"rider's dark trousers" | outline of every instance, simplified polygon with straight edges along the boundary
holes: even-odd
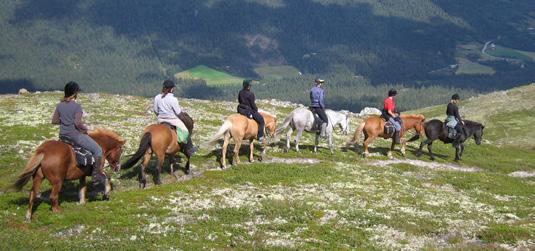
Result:
[[[324,122],[322,123],[328,123],[328,118],[326,114],[324,109],[317,107],[311,107],[311,109],[314,113],[318,114],[319,118]]]

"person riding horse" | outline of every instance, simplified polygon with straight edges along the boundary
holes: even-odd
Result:
[[[400,135],[401,125],[400,121],[399,114],[396,110],[394,98],[397,94],[397,91],[394,89],[390,89],[388,93],[388,97],[384,99],[384,104],[382,112],[382,117],[387,121],[393,124],[395,128],[395,132],[393,136],[394,138],[394,143],[396,144],[400,144]]]
[[[460,101],[460,96],[457,94],[453,94],[455,95],[452,95],[451,99],[447,106],[446,114],[447,118],[446,119],[446,123],[447,127],[454,129],[455,129],[456,133],[455,139],[457,140],[462,134],[462,129],[461,124],[464,125],[464,121],[462,120],[460,115],[459,112],[458,105]]]
[[[186,143],[187,151],[189,156],[193,155],[197,150],[193,145],[190,133],[184,123],[179,117],[179,115],[182,111],[177,99],[173,93],[175,89],[176,85],[173,80],[165,80],[163,83],[163,87],[161,93],[157,95],[154,99],[154,105],[153,110],[157,117],[159,123],[168,123],[176,128],[177,138],[179,144]]]
[[[60,125],[59,136],[60,138],[66,138],[76,144],[90,151],[95,159],[95,165],[92,170],[93,183],[96,185],[100,185],[105,183],[107,177],[103,172],[104,161],[101,147],[93,139],[87,135],[88,131],[87,127],[82,121],[83,111],[81,105],[76,102],[78,94],[81,90],[78,84],[73,81],[69,81],[64,88],[64,97],[58,105],[57,105],[52,118],[51,124]]]
[[[243,86],[242,90],[238,93],[238,100],[239,104],[237,108],[238,113],[256,121],[258,125],[258,132],[257,137],[259,144],[263,145],[264,141],[264,130],[265,122],[262,116],[258,111],[255,101],[255,96],[251,89],[252,80],[243,80]]]
[[[317,114],[322,123],[321,126],[320,136],[324,138],[326,137],[326,130],[328,123],[328,118],[325,112],[325,94],[322,85],[324,83],[324,79],[316,78],[315,81],[315,85],[310,91],[310,110],[315,114]]]

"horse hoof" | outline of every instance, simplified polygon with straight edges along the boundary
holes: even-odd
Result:
[[[27,213],[25,217],[24,223],[25,222],[26,223],[30,223],[31,221],[32,216],[31,213]]]
[[[108,201],[110,200],[110,194],[108,193],[109,194],[104,194],[103,196],[103,200]]]
[[[56,208],[53,207],[52,210],[53,213],[61,213],[62,210],[58,207]]]

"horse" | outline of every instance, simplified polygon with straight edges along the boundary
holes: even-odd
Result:
[[[257,122],[240,114],[233,114],[228,116],[216,134],[204,145],[212,145],[222,137],[224,137],[224,141],[222,149],[222,157],[221,168],[226,169],[226,153],[230,138],[233,138],[235,143],[233,159],[232,163],[236,165],[240,163],[239,152],[241,146],[242,140],[250,140],[250,150],[249,161],[254,163],[254,146],[253,142],[257,138],[258,128]],[[259,111],[265,122],[265,127],[268,132],[270,137],[273,137],[277,124],[277,120],[276,116],[264,111]],[[262,156],[258,158],[261,161],[265,155],[265,141],[262,152]]]
[[[297,135],[295,139],[295,148],[298,153],[299,151],[299,141],[302,135],[303,131],[314,133],[316,133],[314,149],[314,152],[317,152],[320,137],[318,129],[313,128],[315,118],[312,112],[308,109],[304,107],[300,107],[293,110],[285,119],[281,127],[275,132],[275,137],[284,130],[289,127],[286,137],[286,151],[290,150],[290,142],[291,136],[294,130],[297,130]],[[327,108],[326,113],[329,121],[326,130],[329,148],[332,154],[334,153],[333,144],[332,145],[334,127],[339,125],[344,135],[347,135],[349,128],[349,115],[345,112],[338,112],[328,109]]]
[[[179,144],[177,137],[176,130],[169,125],[165,124],[152,124],[145,128],[138,148],[131,158],[126,161],[122,166],[125,169],[134,166],[143,156],[139,177],[139,188],[145,188],[147,183],[145,171],[154,152],[157,158],[155,185],[161,184],[161,180],[160,176],[162,167],[166,156],[171,156],[170,167],[170,172],[178,181],[179,177],[174,172],[174,166],[177,161],[176,154],[181,151],[185,156],[187,160],[185,167],[185,173],[189,175],[190,169],[190,156],[186,150],[185,144]],[[178,117],[185,125],[189,132],[190,137],[193,133],[194,121],[186,112],[181,112]]]
[[[353,138],[347,144],[350,145],[358,142],[361,133],[363,132],[365,137],[363,144],[364,148],[364,152],[363,153],[364,157],[369,157],[368,144],[373,141],[377,137],[382,137],[385,139],[393,137],[390,135],[384,134],[384,128],[385,120],[379,116],[370,116],[363,122],[359,126],[355,132]],[[412,138],[407,141],[410,142],[417,140],[424,132],[424,125],[425,117],[419,114],[415,115],[403,114],[400,117],[402,121],[402,127],[400,133],[400,138],[402,138],[405,133],[411,129],[415,129],[416,133]],[[390,158],[392,158],[392,152],[395,146],[395,142],[392,138],[392,143],[389,151],[387,155]],[[402,140],[401,145],[401,152],[404,157],[405,155],[405,148],[406,142]]]
[[[50,196],[52,211],[56,213],[61,212],[59,205],[59,194],[64,180],[71,180],[78,179],[80,183],[79,196],[79,203],[84,205],[87,187],[86,182],[87,171],[77,166],[76,156],[70,145],[61,141],[55,140],[49,140],[42,143],[36,150],[27,163],[24,169],[16,181],[11,188],[19,192],[29,180],[33,177],[33,184],[29,196],[29,206],[25,218],[26,222],[31,222],[33,211],[33,204],[35,199],[39,196],[40,186],[43,179],[47,179],[52,185]],[[96,141],[101,147],[103,152],[103,156],[108,162],[114,171],[120,170],[120,159],[125,141],[124,139],[114,132],[103,128],[99,128],[88,132],[88,135]],[[111,190],[111,185],[109,177],[106,180],[104,198],[109,200],[109,194]]]
[[[457,143],[455,140],[448,137],[448,129],[445,124],[445,123],[437,119],[428,121],[424,124],[425,130],[425,134],[427,139],[421,143],[418,151],[418,155],[421,155],[422,149],[424,145],[428,145],[427,146],[431,160],[436,160],[432,152],[432,147],[433,141],[437,139],[441,140],[444,144],[452,143],[456,151],[455,156],[455,160],[460,161],[464,150],[464,142],[471,137],[473,137],[477,145],[481,144],[483,134],[483,130],[485,126],[477,122],[466,120],[464,120],[464,125],[462,125],[462,132]]]

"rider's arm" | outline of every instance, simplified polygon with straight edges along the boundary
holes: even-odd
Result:
[[[155,97],[153,104],[153,112],[154,112],[157,117],[158,115],[158,106],[156,100],[156,99]]]
[[[458,121],[463,124],[464,124],[464,121],[462,120],[458,110],[458,107],[456,106],[454,106],[454,115],[457,120]]]
[[[251,107],[254,111],[258,111],[258,109],[255,102],[255,97],[253,93],[252,92],[249,98],[250,100],[249,99]]]
[[[80,110],[75,113],[75,117],[74,124],[77,129],[81,132],[85,134],[86,132],[87,134],[88,129],[82,122],[82,118],[83,112]]]
[[[178,117],[178,116],[182,111],[182,110],[179,105],[178,100],[175,98],[173,98],[171,102],[171,106],[173,110],[173,111],[177,117]]]
[[[325,95],[323,89],[320,94],[319,103],[320,103],[320,107],[323,109],[325,109],[325,105],[324,101]]]
[[[57,107],[52,117],[52,119],[51,123],[54,124],[59,125],[60,123],[60,118],[58,110],[57,112]]]

